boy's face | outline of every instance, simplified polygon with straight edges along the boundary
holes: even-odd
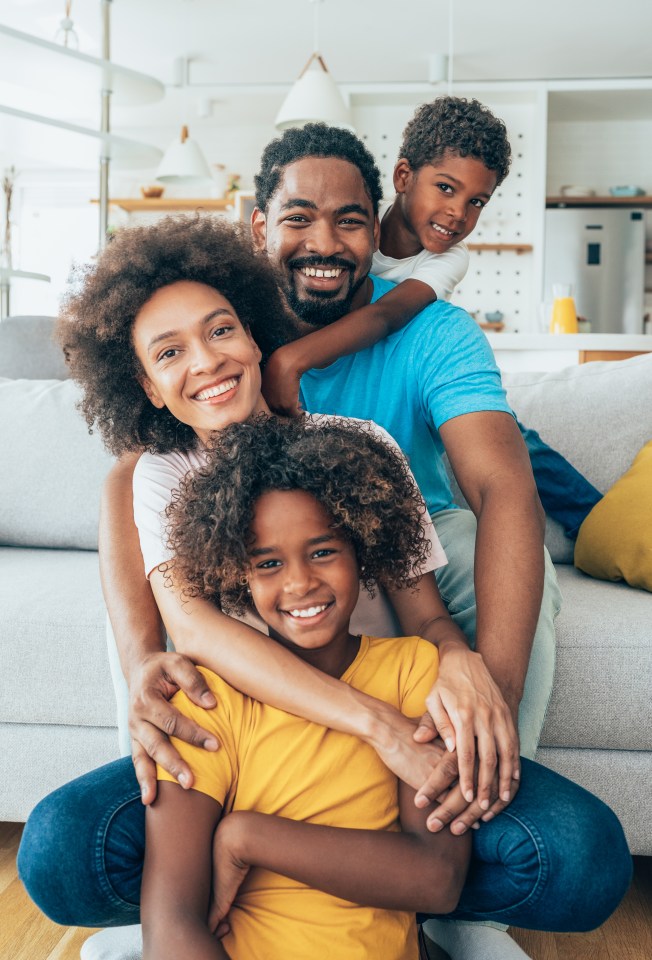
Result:
[[[132,342],[144,372],[141,383],[151,402],[159,409],[165,407],[180,421],[190,426],[202,441],[207,441],[213,431],[224,429],[229,424],[246,420],[251,414],[268,410],[261,395],[260,351],[248,332],[242,325],[231,303],[212,287],[197,282],[180,281],[161,288],[146,302],[137,315],[132,330]]]
[[[288,165],[265,213],[257,208],[252,215],[252,233],[257,249],[265,250],[281,269],[284,292],[293,311],[301,319],[314,326],[324,326],[366,302],[365,280],[370,270],[372,256],[378,240],[378,222],[361,174],[354,164],[339,158],[306,157]]]
[[[265,492],[256,502],[251,530],[253,541],[249,549],[248,583],[253,603],[274,637],[298,655],[323,671],[335,676],[341,675],[358,651],[349,634],[349,621],[359,595],[359,573],[353,546],[332,527],[332,519],[312,494],[300,490],[280,491]]]
[[[399,196],[405,224],[420,247],[436,254],[442,253],[468,236],[475,227],[482,209],[489,200],[496,186],[496,174],[488,169],[480,160],[472,157],[462,157],[447,150],[442,159],[432,164],[427,164],[414,171],[405,159],[399,159],[394,171],[394,185]]]

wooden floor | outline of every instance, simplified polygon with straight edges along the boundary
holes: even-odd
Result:
[[[635,862],[635,879],[617,912],[598,930],[585,934],[554,934],[512,930],[512,935],[533,960],[652,960],[652,858],[636,857]],[[22,828],[22,824],[0,823],[0,960],[78,960],[81,945],[92,932],[86,929],[61,927],[48,920],[31,903],[17,877],[15,861]]]

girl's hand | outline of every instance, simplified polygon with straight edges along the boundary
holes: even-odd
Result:
[[[209,909],[208,922],[210,930],[220,938],[229,931],[228,914],[240,888],[250,869],[250,865],[241,856],[241,840],[246,826],[247,812],[230,813],[220,821],[214,835],[213,846],[213,880],[212,901]]]
[[[440,665],[438,678],[426,701],[435,728],[446,744],[449,751],[457,750],[460,789],[467,802],[479,801],[481,816],[495,799],[495,777],[498,776],[497,797],[507,805],[512,797],[513,783],[520,777],[519,739],[512,713],[500,690],[487,669],[481,656],[460,643],[440,650]],[[477,792],[473,789],[476,781],[476,741],[477,745]],[[423,795],[433,799],[433,792],[423,794],[419,791],[418,797]],[[427,735],[421,732],[418,738],[423,741]]]
[[[299,385],[301,376],[304,370],[299,367],[293,353],[293,344],[287,344],[274,352],[266,364],[262,377],[262,393],[271,410],[276,413],[292,417],[298,416],[303,412],[299,402]]]

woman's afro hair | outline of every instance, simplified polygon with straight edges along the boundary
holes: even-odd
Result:
[[[312,494],[332,518],[332,525],[352,543],[357,558],[361,582],[371,593],[375,584],[392,587],[412,586],[417,580],[415,573],[429,555],[429,541],[425,535],[423,502],[404,457],[365,422],[306,417],[291,421],[259,414],[247,422],[230,425],[215,438],[206,466],[187,476],[167,510],[169,543],[174,559],[168,574],[187,596],[199,596],[217,603],[228,612],[239,613],[252,604],[246,590],[252,524],[256,503],[264,492],[300,490]]]
[[[265,338],[265,331],[286,323],[276,272],[264,255],[254,252],[247,230],[218,217],[198,215],[165,218],[154,225],[120,229],[94,262],[74,270],[70,290],[63,303],[56,334],[68,357],[72,376],[83,388],[80,408],[89,426],[98,428],[108,449],[115,454],[146,448],[158,453],[186,447],[196,440],[192,428],[179,422],[167,409],[156,409],[148,400],[140,383],[143,371],[133,346],[132,331],[137,313],[159,288],[181,281],[193,281],[213,287],[231,303],[244,327],[255,327],[256,339]],[[258,342],[264,356],[269,354],[275,345]]]

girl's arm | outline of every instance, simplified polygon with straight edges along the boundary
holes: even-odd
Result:
[[[262,867],[332,895],[357,903],[385,909],[430,913],[447,913],[455,909],[465,880],[471,849],[471,834],[456,838],[448,830],[435,835],[427,830],[425,812],[414,807],[414,790],[401,783],[399,793],[401,832],[338,828],[306,823],[249,811],[234,812],[221,821],[214,839],[214,894],[208,922],[212,928],[226,917],[239,887],[251,866]]]
[[[364,349],[402,328],[422,310],[436,299],[436,294],[428,284],[416,279],[407,279],[386,293],[378,300],[354,311],[326,326],[281,347],[272,354],[263,371],[262,392],[271,409],[287,415],[295,415],[300,412],[298,397],[300,377],[309,369],[326,367],[341,357]]]
[[[279,644],[247,625],[225,615],[211,602],[197,598],[185,599],[180,588],[171,582],[171,576],[159,568],[150,575],[152,590],[167,629],[178,651],[215,672],[233,687],[253,698],[303,718],[358,737],[373,747],[387,767],[396,775],[418,788],[426,781],[440,754],[432,744],[414,742],[415,724],[391,706],[315,669],[296,657]]]
[[[197,791],[184,791],[176,783],[159,782],[159,796],[146,812],[146,847],[141,896],[141,913],[143,928],[143,960],[177,960],[181,957],[191,957],[195,960],[228,960],[228,955],[218,939],[213,936],[208,923],[208,912],[211,895],[211,840],[222,809],[215,799]]]

